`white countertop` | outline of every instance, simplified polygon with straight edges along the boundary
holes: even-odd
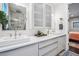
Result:
[[[50,35],[41,37],[31,36],[27,36],[30,38],[27,38],[31,40],[29,41],[28,41],[23,38],[20,42],[19,38],[16,42],[16,40],[14,41],[2,42],[4,45],[2,46],[0,46],[0,52],[7,51],[13,49],[14,49],[25,46],[29,45],[40,42],[51,39],[51,38],[55,38],[60,36],[67,35],[65,34],[53,35],[52,34]],[[8,45],[8,43],[9,43],[9,44]]]

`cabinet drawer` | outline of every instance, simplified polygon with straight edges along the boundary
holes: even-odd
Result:
[[[54,51],[51,51],[44,55],[45,56],[56,56],[58,53],[58,49],[56,48],[54,49],[52,50]]]
[[[50,52],[50,51],[54,51],[52,50],[57,49],[57,43],[53,43],[55,44],[52,44],[43,48],[39,48],[39,55],[42,56]]]
[[[38,56],[38,44],[34,44],[25,46],[15,49],[9,50],[10,51],[0,52],[0,56]]]
[[[66,47],[66,36],[64,36],[62,37],[63,41],[62,39],[63,43],[62,45],[64,50]]]
[[[43,48],[43,47],[53,44],[57,42],[57,39],[49,39],[51,40],[44,41],[39,43],[39,48]]]

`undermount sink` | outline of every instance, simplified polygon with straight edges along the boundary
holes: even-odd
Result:
[[[23,37],[21,38],[22,37],[16,38],[18,39],[4,37],[5,38],[1,38],[0,41],[0,47],[13,45],[18,44],[30,42],[31,38],[24,37],[23,39]]]

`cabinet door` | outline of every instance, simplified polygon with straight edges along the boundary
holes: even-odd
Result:
[[[50,5],[46,4],[45,7],[45,27],[51,27],[51,20],[52,16],[51,18],[52,14],[51,16],[52,13],[52,10],[50,9],[52,9]]]
[[[66,36],[61,36],[63,37],[59,37],[58,40],[58,50],[59,52],[63,50],[64,48],[65,50],[66,44]]]
[[[58,42],[57,39],[50,39],[39,43],[39,56],[52,56],[57,55],[57,51],[58,45],[57,46]]]
[[[32,44],[34,45],[30,45],[19,48],[13,50],[2,52],[1,51],[0,56],[38,56],[38,44]]]
[[[34,27],[43,27],[43,4],[41,3],[37,3],[33,4],[33,17],[34,25],[33,23]]]

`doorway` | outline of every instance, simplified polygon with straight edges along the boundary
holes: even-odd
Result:
[[[69,21],[68,19],[69,23],[69,50],[78,54],[79,54],[79,3],[71,3],[73,4],[69,4]]]

